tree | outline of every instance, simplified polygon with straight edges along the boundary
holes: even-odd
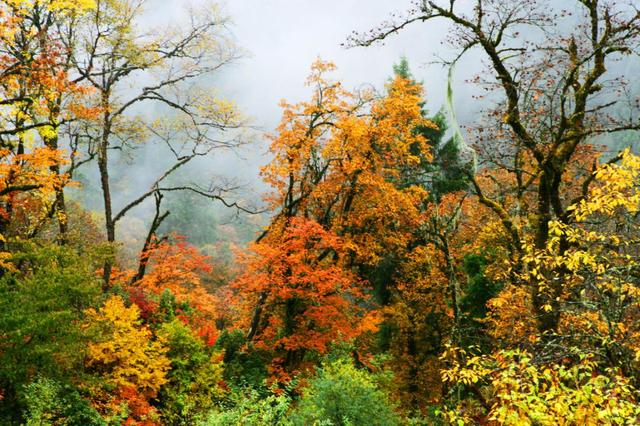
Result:
[[[261,394],[253,389],[247,389],[229,396],[234,405],[224,410],[217,411],[213,411],[203,424],[207,426],[230,426],[244,423],[251,424],[267,424],[277,426],[291,426],[292,423],[289,418],[291,399],[284,393],[277,394],[273,393],[266,395]]]
[[[13,236],[28,236],[44,220],[57,191],[64,187],[67,181],[66,176],[59,174],[52,170],[65,162],[60,152],[47,147],[35,148],[31,153],[15,153],[8,149],[0,150],[0,203],[0,235],[2,235],[2,249],[7,250],[7,240]],[[4,252],[2,256],[7,257],[8,252]]]
[[[559,221],[552,221],[550,225],[551,237],[543,251],[528,245],[525,259],[531,266],[524,278],[537,284],[545,292],[556,290],[558,276],[563,276],[559,300],[555,300],[559,310],[559,335],[565,344],[553,343],[555,350],[554,357],[560,356],[571,347],[579,347],[587,353],[596,354],[597,360],[607,366],[619,368],[624,374],[637,380],[640,376],[636,362],[640,349],[636,324],[639,302],[637,288],[637,275],[638,261],[636,244],[638,224],[635,216],[640,206],[637,180],[640,175],[640,158],[627,149],[622,153],[620,164],[605,164],[600,166],[594,175],[594,181],[588,193],[572,211],[575,223],[566,225]],[[571,245],[565,251],[562,246],[564,240]],[[494,314],[490,316],[495,325],[499,319]],[[541,271],[554,271],[554,274],[542,274]],[[547,304],[543,310],[554,309]]]
[[[387,397],[378,387],[373,377],[365,371],[356,369],[350,362],[339,360],[329,363],[325,363],[319,370],[316,377],[310,380],[308,386],[303,389],[303,396],[292,414],[293,424],[300,425],[322,423],[326,422],[333,425],[367,424],[385,426],[400,424],[399,416],[394,412],[394,407]]]
[[[398,189],[393,183],[399,180],[401,167],[419,163],[421,155],[429,159],[427,140],[412,130],[419,125],[436,126],[421,116],[420,101],[421,87],[401,78],[394,79],[388,86],[389,95],[374,99],[371,94],[354,94],[347,92],[337,83],[327,80],[324,75],[335,67],[329,63],[318,62],[313,65],[308,84],[316,87],[312,101],[294,105],[284,105],[283,120],[270,148],[276,158],[262,171],[266,181],[274,186],[273,207],[279,217],[292,217],[299,214],[311,215],[320,224],[333,229],[363,251],[355,254],[361,262],[374,261],[379,255],[380,247],[385,241],[387,250],[399,244],[403,230],[388,225],[395,219],[404,224],[410,223],[425,193],[414,184]],[[385,214],[379,214],[384,208]]]
[[[388,95],[376,98],[370,93],[357,94],[346,91],[339,83],[328,80],[324,75],[335,68],[332,64],[319,61],[312,66],[312,73],[307,83],[315,88],[312,100],[295,105],[284,104],[283,119],[271,144],[274,160],[263,169],[264,180],[275,188],[269,200],[275,215],[271,225],[258,241],[273,233],[285,232],[291,218],[298,216],[309,218],[341,238],[346,249],[341,257],[331,256],[348,268],[375,264],[380,261],[381,255],[403,250],[410,232],[417,224],[420,206],[428,194],[420,186],[413,184],[399,186],[403,168],[419,164],[422,159],[429,159],[428,143],[421,134],[413,131],[418,125],[436,127],[423,117],[421,111],[421,86],[399,77],[388,84]],[[262,306],[269,295],[263,291],[258,298],[247,337],[252,340],[261,321]],[[332,254],[330,249],[319,255],[320,261]]]
[[[9,1],[2,4],[3,20],[0,41],[0,53],[4,62],[0,68],[0,101],[3,107],[0,117],[0,143],[2,150],[0,157],[4,166],[12,168],[11,172],[3,176],[6,191],[2,201],[6,214],[0,223],[0,233],[5,234],[11,221],[14,210],[23,210],[25,198],[39,200],[38,209],[28,212],[30,225],[24,236],[34,236],[38,231],[42,222],[48,218],[56,217],[59,227],[59,241],[64,242],[67,229],[64,188],[69,179],[68,170],[62,170],[63,166],[72,162],[72,157],[59,150],[59,140],[61,128],[74,121],[91,119],[97,112],[85,104],[89,89],[70,75],[71,61],[70,53],[73,49],[75,25],[78,17],[84,15],[96,5],[93,1],[70,2],[66,1],[35,2],[31,1]],[[45,162],[57,184],[49,188],[54,193],[43,198],[43,183],[35,179],[26,185],[20,167]],[[40,207],[46,214],[34,214]],[[38,156],[44,156],[47,160],[37,161]],[[27,176],[27,181],[35,176]]]
[[[98,385],[86,384],[93,395],[93,402],[102,414],[108,416],[119,415],[120,404],[124,402],[130,411],[131,417],[136,420],[153,420],[157,415],[154,408],[150,406],[148,400],[156,396],[161,387],[168,381],[167,373],[171,365],[170,360],[166,357],[167,349],[165,342],[161,340],[152,340],[152,332],[140,323],[139,310],[135,305],[127,307],[120,296],[111,296],[99,310],[91,308],[87,310],[88,324],[96,329],[99,334],[99,340],[89,344],[86,365],[101,379]]]
[[[151,197],[156,197],[157,212],[150,226],[150,235],[156,231],[167,214],[160,211],[161,192],[185,190],[231,205],[223,197],[225,189],[213,184],[167,186],[168,178],[192,160],[211,154],[216,149],[237,147],[241,142],[232,136],[226,139],[219,136],[226,131],[239,128],[243,122],[232,103],[215,97],[196,84],[203,77],[213,73],[237,57],[237,51],[226,36],[226,18],[221,15],[217,7],[212,7],[190,17],[191,27],[174,30],[170,28],[154,31],[155,35],[145,34],[138,28],[138,20],[146,1],[132,0],[98,2],[98,7],[87,17],[81,47],[74,57],[75,70],[96,91],[96,106],[102,111],[98,124],[79,129],[74,137],[85,137],[90,141],[89,150],[95,148],[103,198],[106,236],[110,243],[116,242],[116,225],[129,211]],[[109,157],[111,151],[128,149],[137,141],[154,140],[162,144],[172,160],[147,190],[118,208],[114,207]],[[156,105],[160,111],[168,111],[163,120],[149,121],[140,116],[133,116],[136,107]],[[131,92],[126,89],[131,81],[142,77],[149,81],[138,90]],[[104,268],[105,286],[109,281],[112,264],[107,262]]]
[[[467,173],[473,168],[464,160],[463,145],[456,135],[447,140],[447,122],[441,110],[431,118],[428,125],[417,125],[413,130],[429,141],[428,155],[414,151],[421,161],[399,167],[400,178],[393,182],[400,189],[414,185],[422,188],[427,196],[418,207],[419,215],[415,225],[405,236],[405,245],[402,249],[388,252],[380,262],[359,267],[359,272],[371,282],[379,303],[384,307],[385,321],[381,326],[377,350],[392,354],[387,365],[394,370],[395,392],[401,394],[402,405],[417,412],[424,409],[428,402],[440,396],[441,389],[437,372],[440,367],[438,356],[449,339],[459,341],[468,335],[461,304],[465,291],[463,260],[473,245],[474,233],[479,228],[472,223],[482,221],[483,210],[467,194],[469,183]],[[396,78],[402,78],[414,85],[418,85],[411,73],[406,58],[393,67]],[[417,99],[423,117],[428,116],[423,99]]]
[[[470,170],[470,165],[466,163],[461,151],[461,142],[457,135],[448,137],[449,126],[443,110],[441,108],[435,115],[428,117],[429,121],[427,125],[418,125],[414,130],[423,136],[429,143],[429,156],[422,156],[419,152],[415,153],[421,157],[421,161],[418,166],[414,165],[405,168],[404,172],[406,176],[402,179],[402,185],[420,184],[428,190],[430,198],[438,203],[443,195],[468,189],[469,183],[467,175]],[[406,58],[402,57],[399,63],[393,65],[394,76],[404,79],[412,84],[423,85],[416,81],[410,69],[409,63]],[[426,102],[420,99],[419,104],[422,109],[422,116],[427,118],[428,112],[425,108]]]
[[[244,261],[244,271],[232,285],[239,292],[241,305],[252,309],[264,293],[268,296],[262,299],[260,321],[256,324],[252,340],[258,348],[275,353],[272,371],[279,379],[288,380],[291,372],[300,369],[307,353],[326,354],[331,343],[353,339],[363,332],[376,329],[367,318],[363,318],[357,303],[365,300],[358,278],[323,253],[333,252],[340,256],[344,249],[342,240],[329,231],[324,230],[318,223],[300,218],[291,218],[282,231],[271,232],[271,236],[252,246],[253,255],[249,255]]]
[[[532,356],[526,352],[514,350],[500,352],[487,356],[468,356],[461,362],[453,360],[449,369],[443,370],[443,380],[464,387],[473,387],[482,404],[474,405],[467,401],[441,413],[449,423],[466,424],[491,422],[508,425],[559,424],[563,425],[578,424],[592,425],[605,424],[632,424],[637,422],[640,414],[636,399],[637,392],[626,378],[611,370],[600,373],[596,363],[590,357],[583,357],[573,365],[556,364],[539,366],[532,362]],[[486,384],[488,389],[486,398],[476,388]],[[444,354],[455,359],[459,354]]]
[[[81,256],[68,247],[49,246],[41,248],[25,243],[20,251],[15,252],[11,259],[11,265],[0,279],[0,389],[2,396],[0,403],[0,415],[4,424],[20,421],[26,409],[24,397],[29,390],[24,387],[39,379],[55,381],[60,386],[70,385],[75,380],[84,376],[83,365],[86,347],[92,337],[81,328],[81,323],[84,319],[84,310],[93,305],[99,297],[100,286],[92,269],[96,266],[87,260],[91,259],[91,253],[85,253]]]
[[[585,196],[592,181],[591,170],[570,175],[570,167],[583,152],[590,137],[601,134],[640,128],[637,122],[614,117],[608,114],[614,99],[603,81],[613,75],[606,68],[611,62],[632,52],[640,34],[640,16],[633,7],[614,2],[578,1],[578,20],[570,25],[563,25],[570,19],[565,9],[547,7],[546,3],[536,1],[500,3],[478,0],[469,12],[458,2],[419,1],[402,20],[388,22],[367,34],[353,36],[351,44],[366,46],[383,39],[412,23],[443,19],[452,24],[452,43],[462,54],[472,48],[478,48],[488,60],[490,74],[495,79],[485,82],[502,94],[502,101],[488,116],[496,123],[501,122],[496,134],[479,134],[478,139],[495,136],[502,144],[481,150],[489,164],[505,171],[513,182],[501,192],[513,197],[517,210],[491,196],[477,179],[472,179],[473,188],[481,203],[490,208],[499,219],[506,232],[513,255],[522,261],[525,242],[530,240],[539,249],[545,248],[550,236],[550,222],[555,219],[567,225],[573,222],[572,210]],[[528,283],[539,331],[543,333],[558,331],[559,311],[556,301],[563,283],[561,278],[552,292],[545,291],[534,283]],[[569,248],[568,242],[563,240],[562,251]],[[566,197],[572,190],[576,196]]]
[[[218,334],[216,323],[220,318],[218,308],[221,303],[213,294],[209,293],[203,283],[203,278],[212,274],[214,268],[209,257],[204,255],[194,246],[189,244],[179,237],[170,240],[154,241],[144,253],[137,271],[124,271],[114,275],[113,283],[124,287],[133,301],[139,305],[145,315],[152,316],[158,308],[157,303],[147,303],[167,296],[173,298],[176,305],[184,307],[171,314],[176,314],[189,324],[198,335],[204,338],[208,346],[215,344]]]
[[[63,385],[54,380],[41,377],[25,387],[26,413],[26,425],[59,424],[80,424],[90,426],[101,426],[106,424],[104,420],[86,399],[82,398],[77,389],[69,384]]]
[[[221,360],[221,354],[217,354],[208,349],[203,340],[192,332],[190,328],[175,318],[172,322],[164,323],[156,333],[166,342],[168,349],[167,356],[171,361],[172,368],[167,375],[168,382],[161,388],[159,396],[161,403],[160,411],[165,424],[180,425],[191,425],[201,422],[217,401],[221,400],[225,394],[223,378],[223,366]]]

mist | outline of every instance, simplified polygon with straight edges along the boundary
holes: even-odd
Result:
[[[449,69],[442,62],[452,60],[458,52],[442,37],[450,29],[444,19],[411,25],[380,43],[367,47],[344,47],[348,36],[355,31],[360,32],[369,30],[395,14],[402,15],[409,7],[412,1],[357,0],[320,2],[283,0],[264,1],[254,0],[238,0],[219,3],[221,13],[229,18],[226,35],[238,48],[239,58],[198,82],[214,93],[235,103],[247,120],[240,136],[244,146],[233,150],[219,150],[206,157],[196,159],[172,179],[176,184],[196,180],[209,184],[234,187],[225,197],[231,202],[238,202],[257,212],[265,208],[261,200],[270,190],[260,179],[260,168],[269,161],[269,136],[273,133],[281,117],[280,100],[295,103],[308,99],[312,90],[304,84],[312,64],[317,59],[334,62],[338,68],[331,76],[350,89],[366,86],[381,90],[392,75],[392,66],[402,58],[408,59],[413,76],[424,84],[426,108],[431,115],[444,107]],[[112,174],[116,190],[114,197],[116,207],[121,206],[145,191],[170,163],[167,148],[157,141],[152,140],[136,145],[134,149],[115,153]],[[484,55],[472,48],[457,62],[453,79],[455,108],[458,120],[463,130],[475,122],[492,99],[477,97],[485,94],[479,86],[469,81],[485,69]],[[176,27],[188,24],[186,11],[209,4],[208,0],[169,2],[165,0],[150,0],[139,24],[148,31],[158,31],[165,26]],[[210,200],[201,200],[198,207],[207,211],[200,226],[205,227],[250,220],[256,233],[269,219],[263,214],[249,220],[249,215]],[[152,200],[148,200],[131,211],[119,225],[131,238],[131,254],[144,238],[153,207]],[[81,200],[85,206],[95,211],[102,210],[95,164],[90,163],[81,170],[80,177],[92,199]],[[143,103],[133,111],[137,114],[153,115],[159,112]],[[167,204],[179,205],[179,193],[170,193],[165,195]],[[252,239],[252,233],[238,239],[243,243]],[[630,68],[627,61],[618,67]],[[141,79],[133,84],[142,85],[145,80]],[[562,2],[549,2],[556,7]],[[187,232],[178,226],[177,232]]]
[[[640,83],[640,13],[637,0],[324,0],[0,0],[0,424],[257,425],[348,424],[352,425],[511,424],[640,424]]]
[[[306,100],[312,91],[304,85],[312,63],[318,59],[335,62],[338,70],[331,75],[350,89],[368,85],[381,90],[392,75],[392,66],[404,57],[408,60],[415,78],[425,83],[426,108],[434,114],[444,103],[448,70],[434,61],[451,56],[440,36],[446,29],[445,23],[437,23],[428,29],[416,25],[385,43],[367,48],[347,48],[343,46],[349,34],[355,30],[365,30],[386,19],[390,13],[400,12],[409,5],[409,1],[390,2],[353,0],[345,2],[269,1],[246,0],[221,3],[222,13],[229,17],[228,35],[240,51],[240,58],[199,83],[235,104],[248,121],[242,135],[245,145],[236,150],[221,150],[188,164],[189,173],[176,175],[177,181],[196,177],[205,181],[230,183],[237,189],[229,196],[231,201],[249,202],[253,210],[260,211],[262,197],[270,190],[260,180],[259,169],[271,159],[268,153],[269,138],[280,120],[281,111],[279,104],[282,99],[292,103]],[[114,199],[116,207],[121,206],[149,187],[168,165],[166,148],[156,141],[147,141],[122,152],[115,152],[112,173],[115,188]],[[179,26],[188,24],[186,10],[203,6],[206,1],[172,2],[153,0],[148,2],[140,24],[147,31],[153,32],[164,26]],[[152,215],[152,202],[149,200],[133,210],[119,225],[139,243],[145,232],[144,222]],[[96,195],[82,200],[86,207],[99,212],[102,208],[95,164],[88,163],[79,173],[87,193]],[[456,74],[456,96],[460,99],[469,97],[475,89],[463,82],[476,71],[465,66],[477,59],[471,53],[458,68],[469,71]],[[211,205],[210,217],[222,222],[238,220],[238,213],[207,200]],[[152,115],[158,112],[145,103],[133,110],[133,114]],[[458,113],[461,121],[471,117],[478,108],[468,105]],[[133,85],[144,85],[144,77],[140,77]],[[178,194],[167,194],[167,199],[176,198]]]

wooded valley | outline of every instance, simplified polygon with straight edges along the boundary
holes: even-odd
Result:
[[[417,78],[413,65],[398,51],[396,62],[385,64],[388,80],[371,82],[366,74],[356,88],[339,81],[339,65],[324,57],[309,64],[306,98],[282,100],[280,124],[260,131],[233,99],[215,88],[216,78],[244,57],[223,4],[196,1],[174,22],[149,26],[149,12],[164,0],[0,0],[0,425],[640,425],[640,4],[635,0],[473,0],[417,0],[402,11],[343,37],[347,51],[372,49],[416,27],[443,43],[442,57],[429,66],[447,69],[449,81]],[[224,155],[241,155],[243,148],[267,153],[259,174],[264,190],[249,191],[245,182],[220,174],[212,162]],[[472,53],[479,58],[464,97],[459,96],[455,65]],[[435,105],[426,94],[432,85],[445,87],[446,102]],[[472,106],[481,113],[463,121],[456,117]],[[435,21],[446,24],[447,31],[433,35]]]

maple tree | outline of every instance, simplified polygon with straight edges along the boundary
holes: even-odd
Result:
[[[348,273],[362,272],[351,279],[366,281],[365,271],[381,263],[384,256],[402,255],[407,251],[414,229],[419,226],[422,207],[430,195],[417,176],[426,173],[424,165],[432,159],[432,151],[425,134],[430,129],[438,129],[435,124],[424,117],[421,96],[422,86],[416,82],[399,75],[389,82],[385,96],[377,97],[370,93],[350,93],[324,75],[335,68],[331,63],[316,62],[307,83],[314,88],[313,100],[294,105],[283,103],[283,119],[271,144],[274,160],[263,169],[263,176],[276,190],[269,200],[276,215],[270,226],[258,240],[255,250],[261,250],[264,240],[268,245],[281,244],[291,225],[298,225],[291,219],[299,216],[310,218],[322,228],[340,238],[342,248],[328,247],[316,254],[318,261],[308,260],[309,267],[318,268],[321,261],[334,263]],[[265,327],[264,311],[274,291],[270,285],[252,289],[257,295],[248,334],[250,341]],[[263,253],[263,259],[272,259],[262,269],[273,263],[272,256]],[[321,338],[315,337],[315,341],[325,348]],[[337,286],[342,279],[336,275]],[[245,283],[240,290],[247,292]]]
[[[252,310],[257,300],[267,293],[261,304],[262,313],[252,338],[257,348],[275,352],[274,369],[285,368],[283,380],[295,368],[299,367],[308,352],[323,354],[328,351],[331,342],[348,341],[365,331],[376,330],[370,319],[362,318],[363,313],[357,306],[357,300],[364,300],[362,286],[357,277],[324,253],[331,252],[338,256],[344,252],[343,243],[336,235],[323,229],[318,223],[300,218],[291,218],[277,238],[273,234],[251,247],[253,253],[244,260],[246,271],[232,285],[241,293],[241,304]]]
[[[31,228],[38,224],[42,217],[37,213],[44,206],[45,208],[51,204],[54,195],[66,182],[66,177],[59,175],[51,170],[64,161],[59,151],[43,147],[35,149],[31,152],[18,154],[6,149],[0,151],[2,158],[0,165],[0,194],[2,205],[0,224],[1,234],[4,244],[10,233],[20,235],[28,235]],[[18,229],[10,229],[11,225],[24,228],[21,233]],[[32,217],[36,212],[36,218]]]
[[[203,283],[203,277],[212,273],[213,269],[210,258],[200,253],[197,248],[176,237],[176,241],[165,240],[152,244],[144,255],[145,261],[139,266],[145,268],[145,273],[130,271],[125,271],[120,275],[113,278],[115,282],[123,283],[141,307],[145,306],[148,311],[146,315],[152,315],[158,307],[153,301],[153,297],[158,298],[167,292],[173,297],[178,305],[184,305],[188,307],[188,312],[183,313],[185,319],[199,336],[203,337],[209,346],[214,344],[218,336],[216,322],[220,317],[217,310],[220,302],[214,295],[208,292]]]
[[[387,95],[375,100],[370,93],[360,93],[361,101],[356,95],[343,89],[340,84],[326,79],[325,74],[335,68],[331,63],[316,62],[307,83],[314,88],[313,100],[295,105],[284,104],[283,120],[271,145],[274,160],[262,170],[265,181],[276,189],[271,201],[278,216],[287,217],[303,214],[311,216],[319,223],[333,229],[361,252],[353,254],[363,262],[374,262],[379,255],[380,244],[401,245],[402,224],[411,224],[426,192],[414,184],[403,187],[394,184],[400,177],[400,169],[429,157],[427,139],[412,130],[419,125],[436,126],[422,117],[420,105],[421,86],[399,77],[389,84]],[[398,231],[388,224],[399,220]]]
[[[307,83],[314,88],[313,100],[295,105],[284,104],[283,119],[271,144],[274,159],[262,172],[266,182],[272,185],[275,191],[269,200],[276,214],[271,226],[263,236],[287,227],[290,218],[300,215],[312,219],[341,238],[346,249],[342,261],[348,266],[373,264],[379,261],[382,251],[402,250],[411,227],[417,224],[419,208],[427,193],[417,185],[400,186],[401,168],[415,164],[430,156],[426,139],[412,130],[419,125],[436,127],[422,116],[420,105],[421,86],[399,77],[389,84],[387,96],[375,99],[370,92],[358,96],[343,89],[339,83],[328,80],[324,75],[335,68],[331,63],[316,62]],[[263,304],[269,292],[261,292],[249,330],[249,339],[255,334]],[[330,255],[329,250],[321,258]]]

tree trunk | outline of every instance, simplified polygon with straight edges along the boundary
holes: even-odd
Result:
[[[105,222],[105,226],[107,242],[111,243],[115,243],[115,224],[113,220],[112,206],[112,202],[110,190],[110,183],[108,167],[108,153],[110,129],[111,123],[109,109],[109,96],[108,92],[104,92],[102,96],[102,105],[104,110],[102,135],[98,155],[98,163],[101,187],[103,195]],[[104,265],[103,271],[104,289],[108,288],[113,264],[112,259],[106,259]]]

